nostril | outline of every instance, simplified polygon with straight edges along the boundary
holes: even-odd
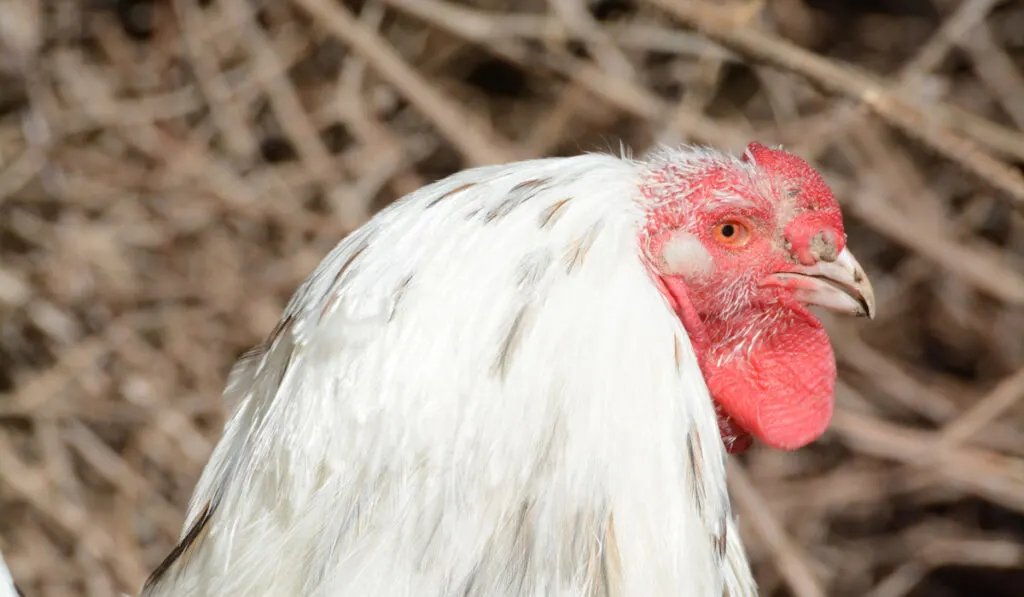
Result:
[[[804,212],[791,219],[783,229],[783,237],[788,243],[786,247],[794,260],[803,265],[808,266],[821,262],[835,262],[845,246],[841,223],[831,221],[827,215],[814,212]]]
[[[833,233],[827,230],[823,230],[812,237],[810,244],[810,249],[811,253],[815,259],[827,262],[834,262],[838,258],[839,252]]]

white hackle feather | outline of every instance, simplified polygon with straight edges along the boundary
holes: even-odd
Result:
[[[2,553],[0,553],[0,597],[19,597],[14,581],[4,561]]]
[[[143,596],[485,597],[745,597],[757,594],[726,495],[725,454],[712,403],[685,330],[651,280],[638,244],[647,201],[640,191],[646,164],[602,154],[471,169],[423,188],[391,206],[339,243],[296,293],[266,345],[244,356],[232,372],[224,395],[233,412],[194,493],[181,545],[144,588]],[[678,151],[675,160],[694,159],[689,149]]]

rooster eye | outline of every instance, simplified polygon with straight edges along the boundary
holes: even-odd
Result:
[[[717,241],[727,246],[735,248],[743,246],[749,239],[750,235],[750,231],[747,225],[737,220],[730,219],[718,223],[715,228],[715,237]]]

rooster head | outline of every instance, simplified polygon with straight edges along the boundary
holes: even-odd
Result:
[[[807,307],[814,305],[846,314],[874,317],[874,296],[869,280],[847,247],[840,206],[818,171],[791,153],[753,143],[740,159],[697,150],[682,161],[677,154],[650,158],[643,188],[649,206],[642,242],[655,281],[680,318],[690,336],[718,414],[723,441],[731,453],[746,451],[754,437],[778,449],[797,449],[823,435],[832,417],[836,371],[834,355],[823,325]]]

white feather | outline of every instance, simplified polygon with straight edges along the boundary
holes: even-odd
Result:
[[[424,188],[390,207],[341,242],[292,298],[281,327],[264,349],[246,356],[233,371],[224,395],[235,408],[195,491],[186,526],[203,530],[143,596],[560,597],[749,596],[757,594],[732,518],[725,483],[725,456],[712,404],[684,329],[652,283],[638,251],[638,236],[645,214],[640,191],[644,164],[599,154],[471,169]]]
[[[0,554],[0,597],[19,597],[14,581],[4,561],[2,554]]]

